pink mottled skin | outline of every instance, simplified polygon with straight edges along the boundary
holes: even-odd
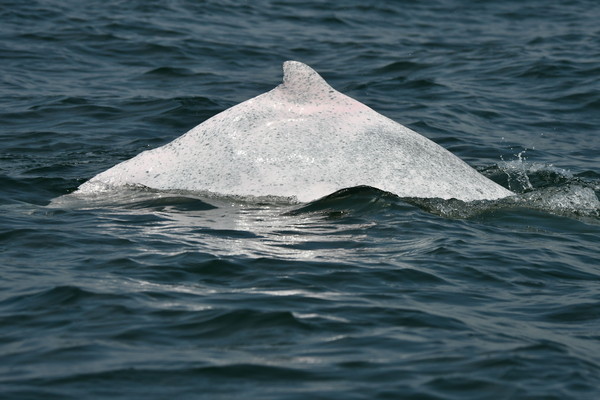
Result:
[[[510,191],[487,179],[454,155],[428,139],[380,114],[363,104],[333,89],[310,66],[294,61],[286,61],[284,65],[283,83],[272,90],[228,109],[205,121],[177,139],[161,147],[144,152],[107,170],[80,186],[78,194],[117,189],[124,185],[139,185],[160,190],[184,190],[243,196],[279,196],[304,201],[314,200],[344,188],[367,185],[405,197],[440,198],[446,199],[455,198],[465,201],[495,199],[513,195]]]

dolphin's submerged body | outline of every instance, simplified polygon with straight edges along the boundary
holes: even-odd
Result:
[[[210,192],[223,195],[254,196],[274,196],[292,198],[302,202],[314,200],[344,188],[366,185],[404,197],[455,199],[466,201],[496,199],[512,195],[510,191],[486,178],[451,153],[430,140],[382,115],[363,104],[335,90],[309,66],[294,60],[283,63],[283,83],[272,90],[221,112],[164,146],[144,152],[97,175],[79,187],[76,193],[92,193],[132,185],[140,185],[154,189]]]

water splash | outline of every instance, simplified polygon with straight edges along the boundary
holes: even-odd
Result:
[[[513,196],[497,200],[466,202],[454,199],[446,201],[439,199],[420,199],[412,198],[407,200],[431,213],[451,218],[470,218],[488,212],[521,208],[540,211],[563,216],[600,222],[600,205],[599,196],[600,180],[596,174],[590,173],[585,173],[574,175],[571,171],[548,164],[527,161],[525,154],[528,148],[514,155],[516,159],[508,161],[502,161],[496,165],[479,170],[486,176],[517,193]]]

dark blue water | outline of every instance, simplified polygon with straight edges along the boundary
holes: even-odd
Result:
[[[214,1],[1,1],[0,6],[0,391],[1,399],[163,398],[336,399],[597,399],[600,395],[600,211],[595,206],[600,190],[600,26],[600,8],[595,1],[432,1],[428,2]],[[78,207],[47,207],[52,199],[71,192],[96,174],[147,149],[167,143],[216,113],[277,86],[281,80],[281,62],[290,59],[306,62],[323,75],[332,86],[439,143],[494,180],[520,193],[518,201],[470,205],[454,201],[403,199],[366,187],[346,190],[307,205],[150,192],[123,193],[123,204],[91,204]]]

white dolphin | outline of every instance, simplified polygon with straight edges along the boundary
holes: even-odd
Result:
[[[382,115],[363,104],[335,90],[309,66],[297,61],[288,61],[283,64],[283,83],[272,90],[230,108],[212,117],[166,145],[146,151],[103,172],[81,185],[75,193],[92,193],[132,185],[139,185],[160,190],[178,190],[208,192],[226,195],[253,196],[282,196],[304,202],[317,199],[344,188],[366,185],[404,197],[455,199],[466,201],[499,199],[514,194],[485,177],[448,151],[430,140]]]

